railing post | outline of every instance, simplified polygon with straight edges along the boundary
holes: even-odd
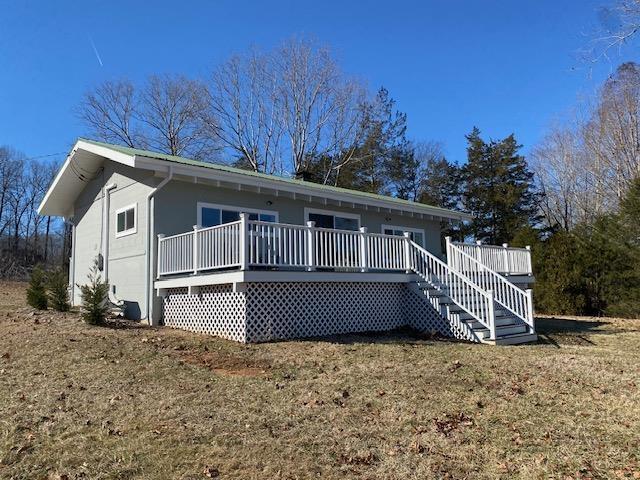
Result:
[[[532,246],[528,245],[524,248],[528,251],[527,258],[527,264],[528,274],[531,275],[533,274],[532,267],[531,251],[531,247]]]
[[[490,340],[496,340],[496,328],[495,317],[494,298],[494,294],[493,290],[487,290],[489,306],[488,304],[489,325],[490,335]]]
[[[193,274],[196,275],[198,270],[198,225],[193,225],[193,233],[192,260]]]
[[[367,243],[368,237],[367,235],[368,231],[368,227],[360,227],[359,231],[360,231],[359,239],[360,241],[360,258],[361,272],[366,272],[368,269],[368,254]]]
[[[446,261],[447,265],[448,265],[455,270],[458,270],[454,267],[453,263],[453,259],[451,253],[451,237],[449,236],[445,236],[445,247]]]
[[[411,247],[410,232],[402,232],[405,239],[404,245],[405,245],[404,251],[405,261],[405,272],[410,274],[412,270],[411,253]]]
[[[315,226],[315,221],[307,221],[306,241],[307,263],[307,271],[315,271],[315,264],[314,257],[316,245],[315,244],[315,234],[314,230]]]
[[[503,250],[503,257],[504,273],[507,274],[511,273],[509,262],[508,246],[507,242],[502,244]]]
[[[157,257],[156,274],[156,278],[160,279],[161,273],[161,251],[160,247],[162,243],[161,241],[165,236],[165,234],[158,234],[157,237]]]
[[[527,306],[528,310],[527,315],[530,322],[529,326],[530,328],[530,333],[535,333],[535,322],[534,318],[533,299],[533,289],[528,289],[525,291],[527,300]]]
[[[481,263],[483,263],[482,261],[481,248],[482,242],[481,240],[477,240],[476,242],[476,246],[475,250],[476,254],[476,260]]]
[[[240,270],[247,270],[248,268],[249,257],[248,253],[249,241],[248,237],[249,235],[249,229],[248,222],[249,218],[248,214],[243,212],[244,213],[240,213],[240,221],[239,244],[239,252]]]

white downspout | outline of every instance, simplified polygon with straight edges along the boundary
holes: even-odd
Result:
[[[109,279],[108,275],[109,255],[109,222],[110,200],[110,191],[116,188],[118,184],[112,183],[104,186],[103,199],[103,206],[102,219],[103,223],[102,228],[102,245],[103,267],[103,273],[104,281],[108,283]]]
[[[72,305],[76,305],[75,298],[75,281],[76,259],[76,225],[70,221],[72,232],[71,236],[72,238],[71,255],[69,273],[69,285],[71,301]]]
[[[147,296],[146,303],[146,313],[145,317],[149,325],[153,324],[152,316],[153,310],[153,283],[152,285],[154,247],[153,240],[155,236],[152,231],[152,218],[154,214],[154,195],[167,184],[173,177],[173,167],[169,165],[168,175],[153,189],[147,194],[146,213],[146,262],[145,291]]]

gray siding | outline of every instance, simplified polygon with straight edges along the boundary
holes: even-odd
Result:
[[[280,223],[305,224],[305,208],[311,208],[357,214],[361,215],[361,226],[365,226],[373,233],[382,233],[381,228],[384,224],[424,229],[426,249],[437,254],[441,254],[440,233],[440,225],[438,221],[425,220],[388,213],[338,207],[315,202],[309,202],[301,199],[295,200],[286,198],[210,186],[179,181],[172,181],[156,195],[156,233],[170,235],[189,231],[197,222],[197,202],[237,206],[254,209],[278,211]]]
[[[76,236],[74,281],[77,285],[87,283],[87,275],[94,260],[101,251],[102,221],[102,187],[110,183],[117,183],[117,188],[111,190],[109,216],[109,284],[115,287],[117,297],[127,302],[126,316],[139,320],[146,307],[145,283],[146,196],[157,180],[152,173],[138,170],[109,161],[105,161],[103,172],[88,184],[75,202],[73,222],[76,226]],[[136,203],[136,233],[116,238],[116,210]],[[76,286],[74,290],[74,304],[80,304],[79,290]]]

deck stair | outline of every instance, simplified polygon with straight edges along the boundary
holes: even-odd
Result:
[[[508,293],[508,298],[517,297],[510,288],[503,285],[501,280],[485,274],[481,277],[458,272],[416,244],[411,242],[412,252],[411,259],[412,270],[422,279],[414,285],[441,315],[452,323],[462,326],[476,341],[496,345],[509,345],[534,342],[538,339],[528,315],[518,315],[522,308],[509,308],[509,300],[502,297],[496,298],[492,290],[486,290],[488,277],[492,286],[497,286],[500,291]],[[526,302],[529,297],[524,296],[522,302]],[[532,313],[525,303],[525,310]]]
[[[504,309],[495,308],[496,340],[490,340],[490,330],[462,308],[456,305],[454,301],[443,292],[427,282],[416,282],[417,288],[440,314],[444,317],[468,327],[471,333],[478,342],[497,345],[511,345],[534,342],[537,340],[537,334],[529,332],[528,326]]]

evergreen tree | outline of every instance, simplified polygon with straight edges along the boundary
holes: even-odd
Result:
[[[105,320],[109,311],[109,306],[108,295],[109,287],[107,283],[103,281],[99,272],[97,259],[93,265],[88,276],[89,284],[83,285],[78,285],[81,291],[81,295],[82,305],[81,304],[82,317],[86,323],[94,325],[101,325]]]
[[[373,100],[363,105],[363,125],[367,133],[361,145],[357,146],[354,155],[355,160],[351,161],[337,173],[335,185],[378,194],[396,194],[390,184],[387,172],[396,167],[391,165],[399,161],[404,161],[407,150],[407,143],[405,138],[406,128],[406,114],[395,110],[395,102],[385,88],[381,88]]]
[[[46,310],[48,306],[48,302],[46,290],[46,277],[44,271],[37,265],[32,272],[26,294],[27,298],[27,303],[34,308],[41,310]]]
[[[469,227],[469,232],[477,239],[493,244],[509,242],[518,230],[536,221],[537,207],[537,196],[533,184],[533,173],[529,170],[525,158],[517,153],[521,148],[513,134],[500,141],[492,141],[488,144],[481,138],[479,129],[475,128],[467,137],[468,145],[467,151],[468,161],[462,171],[464,184],[462,197],[465,209],[475,217]]]
[[[54,310],[62,312],[70,311],[70,304],[69,300],[67,279],[62,269],[57,269],[49,273],[47,280],[49,295],[49,303]]]

